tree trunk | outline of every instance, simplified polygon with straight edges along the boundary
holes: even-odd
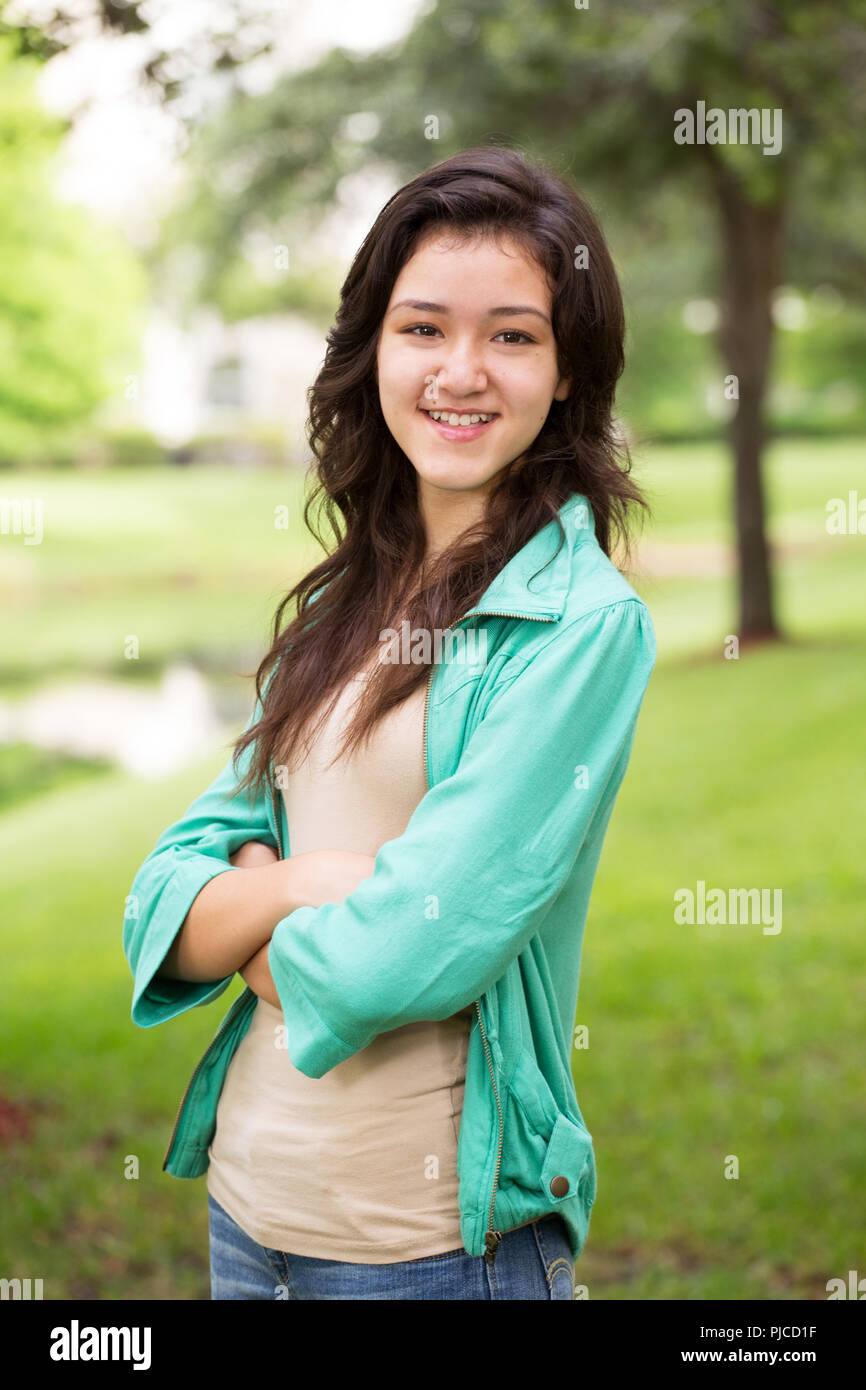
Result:
[[[773,343],[772,297],[778,282],[784,215],[781,203],[759,205],[749,201],[738,179],[725,169],[716,168],[715,186],[721,209],[724,275],[720,345],[727,373],[737,376],[739,396],[738,407],[731,421],[729,435],[734,456],[734,492],[739,578],[739,639],[748,642],[780,637],[774,612],[771,566],[766,531],[766,513],[761,460],[766,439],[764,407]]]

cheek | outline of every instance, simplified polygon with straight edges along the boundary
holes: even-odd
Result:
[[[544,363],[544,370],[540,370],[532,385],[531,389],[526,392],[524,403],[527,415],[537,422],[539,427],[546,419],[553,401],[558,377],[548,370],[548,364]]]
[[[383,361],[379,367],[378,384],[380,403],[384,413],[392,415],[399,407],[401,399],[399,384],[395,379],[391,366],[387,361]]]
[[[378,360],[378,375],[381,398],[388,400],[397,406],[413,405],[423,392],[424,378],[418,374],[417,364],[406,360],[398,353],[385,352],[381,354]]]
[[[511,370],[503,370],[497,380],[517,409],[532,412],[543,406],[552,395],[558,377],[546,356],[536,360],[514,365]]]
[[[550,395],[543,384],[536,382],[528,386],[524,382],[521,388],[516,388],[509,393],[509,400],[518,428],[523,432],[537,430],[546,418],[549,409]]]

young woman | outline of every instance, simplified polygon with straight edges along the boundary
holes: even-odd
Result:
[[[256,675],[257,708],[221,775],[162,836],[135,876],[123,939],[135,979],[132,1020],[147,1027],[218,996],[239,972],[247,984],[191,1078],[163,1166],[175,1176],[207,1175],[214,1299],[569,1299],[596,1189],[595,1154],[573,1088],[571,1043],[584,922],[605,830],[628,762],[640,707],[656,654],[648,610],[610,558],[615,539],[628,540],[628,506],[645,505],[612,422],[615,386],[623,366],[623,312],[617,278],[599,227],[584,202],[556,176],[510,149],[490,146],[447,159],[406,184],[384,207],[351,266],[311,402],[309,439],[318,462],[318,498],[334,532],[329,554],[289,592],[275,615],[273,642]]]

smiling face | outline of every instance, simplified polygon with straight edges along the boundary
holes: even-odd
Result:
[[[542,271],[512,239],[456,239],[435,228],[423,239],[396,279],[379,335],[377,365],[380,403],[388,429],[417,472],[421,510],[429,530],[442,529],[454,534],[482,515],[485,498],[506,466],[523,455],[543,427],[553,399],[566,399],[571,382],[559,376],[556,345],[550,320],[552,298]],[[493,417],[487,421],[473,419],[479,415]]]

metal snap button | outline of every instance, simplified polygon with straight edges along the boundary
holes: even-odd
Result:
[[[561,1197],[566,1195],[569,1190],[569,1183],[566,1177],[562,1175],[557,1175],[551,1180],[550,1187],[551,1194],[556,1197]]]

